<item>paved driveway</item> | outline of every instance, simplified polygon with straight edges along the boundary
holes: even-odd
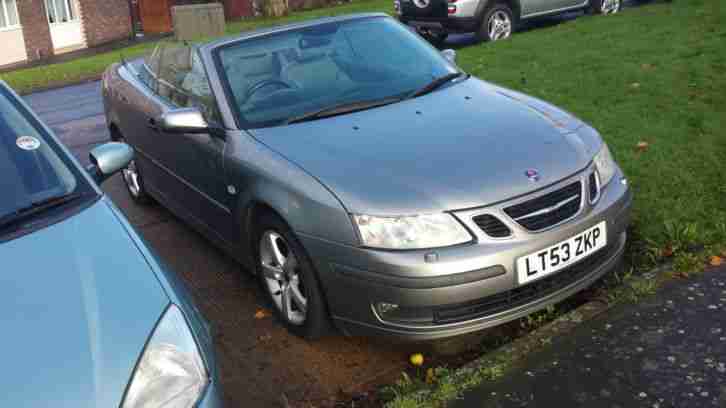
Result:
[[[189,286],[204,313],[215,327],[218,358],[225,396],[231,407],[266,407],[278,405],[283,392],[290,401],[308,401],[320,406],[323,400],[361,384],[398,373],[404,364],[410,346],[390,344],[386,341],[337,336],[314,343],[308,343],[287,334],[271,317],[254,319],[255,312],[263,305],[263,297],[254,280],[232,260],[160,206],[140,207],[130,201],[120,176],[115,176],[103,185],[103,189],[124,212],[131,222],[163,259]],[[98,82],[29,95],[25,98],[33,108],[82,162],[87,165],[88,150],[108,140]]]

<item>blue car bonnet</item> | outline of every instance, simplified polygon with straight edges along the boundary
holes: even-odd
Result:
[[[156,276],[103,198],[89,208],[59,223],[0,245],[0,321],[2,325],[1,343],[4,366],[0,379],[3,385],[2,405],[10,407],[110,407],[119,406],[138,359],[156,323],[169,301]]]

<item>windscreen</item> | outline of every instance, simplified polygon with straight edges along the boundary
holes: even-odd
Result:
[[[69,194],[75,191],[79,185],[79,179],[74,173],[67,160],[62,159],[62,152],[58,151],[53,142],[44,137],[44,132],[38,131],[37,124],[33,124],[25,110],[9,92],[0,86],[0,192],[0,218],[21,209],[50,198]],[[82,186],[88,190],[87,185]]]
[[[232,105],[236,110],[242,125],[247,128],[254,128],[280,125],[297,116],[345,103],[364,102],[402,95],[426,85],[434,79],[459,70],[441,56],[437,50],[390,17],[373,17],[322,24],[239,41],[223,47],[217,54],[218,64],[228,85]]]

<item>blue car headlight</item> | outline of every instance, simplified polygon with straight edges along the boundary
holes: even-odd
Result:
[[[209,381],[209,377],[195,340],[185,319],[178,307],[172,304],[166,311],[157,325],[136,368],[125,396],[122,408],[160,407],[189,408],[195,406]]]

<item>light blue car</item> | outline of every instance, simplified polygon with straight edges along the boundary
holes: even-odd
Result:
[[[93,165],[86,171],[78,164],[16,94],[0,81],[0,258],[0,312],[3,371],[0,381],[0,405],[7,407],[201,407],[208,408],[222,406],[209,327],[192,302],[182,283],[166,270],[123,216],[96,184],[127,165],[132,158],[133,152],[126,144],[112,143],[95,148],[90,155]]]

